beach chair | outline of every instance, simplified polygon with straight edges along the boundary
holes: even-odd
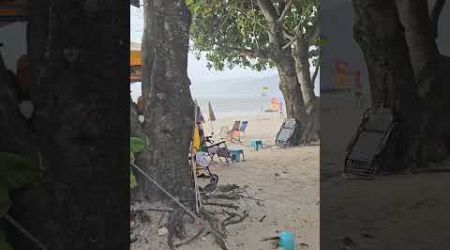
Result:
[[[241,136],[244,135],[245,135],[248,124],[248,121],[243,121],[241,124],[240,128],[239,129]]]
[[[229,141],[233,142],[237,142],[242,143],[241,138],[241,132],[240,130],[241,126],[241,122],[239,121],[234,121],[233,127],[232,127],[231,131],[228,132],[228,137],[227,137]]]
[[[212,164],[213,160],[210,156],[208,152],[205,152],[204,142],[204,138],[202,138],[203,132],[201,126],[196,125],[193,136],[192,141],[190,153],[188,157],[190,164],[194,159],[195,175],[198,177],[203,177],[210,178],[210,183],[217,184],[218,180],[219,179],[217,175],[212,173],[210,169],[210,165]],[[192,164],[191,165],[192,168]]]
[[[383,166],[387,166],[383,160],[383,156],[385,152],[385,145],[395,141],[394,131],[396,126],[390,109],[368,109],[364,114],[361,124],[347,147],[347,152],[345,160],[344,174],[349,175],[353,175],[362,177],[371,178],[382,170]]]
[[[234,122],[232,128],[231,132],[232,131],[238,131],[240,128],[240,122],[241,121],[237,120],[235,121]]]
[[[220,130],[219,135],[220,136],[223,138],[226,138],[229,132],[228,126],[221,126]]]
[[[212,161],[207,152],[197,152],[195,156],[196,167],[197,173],[197,177],[210,177],[215,174],[213,174],[211,172],[210,167],[212,163]],[[207,175],[204,174],[206,173]]]
[[[283,123],[278,133],[277,132],[275,143],[276,145],[285,147],[287,146],[296,145],[297,143],[298,138],[299,128],[297,121],[294,119],[286,119]]]
[[[213,162],[215,155],[221,162],[223,158],[226,162],[228,166],[229,164],[230,155],[230,151],[226,145],[226,141],[224,140],[221,141],[216,143],[212,138],[211,136],[207,136],[205,139],[205,143],[203,146],[204,151],[207,152]]]

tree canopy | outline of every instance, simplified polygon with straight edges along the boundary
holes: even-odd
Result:
[[[192,47],[198,57],[204,51],[209,67],[218,70],[222,70],[226,67],[231,68],[235,66],[245,67],[260,71],[274,66],[271,60],[274,49],[271,42],[269,25],[261,11],[256,0],[245,1],[237,0],[186,0],[192,14],[191,38],[193,43]],[[271,0],[275,10],[278,21],[283,23],[283,33],[288,43],[280,46],[292,46],[300,39],[315,39],[307,42],[313,46],[318,36],[312,35],[317,32],[318,18],[318,0],[299,1],[295,0]],[[316,57],[318,54],[316,50],[311,52],[311,57]]]

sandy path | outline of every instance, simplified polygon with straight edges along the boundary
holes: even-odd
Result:
[[[450,209],[450,202],[448,190],[450,190],[449,173],[430,173],[381,176],[372,181],[351,179],[347,179],[338,175],[336,170],[342,169],[337,165],[327,165],[327,178],[321,182],[322,208],[321,221],[327,228],[322,233],[323,240],[322,245],[325,249],[333,249],[342,245],[342,239],[346,237],[351,238],[354,244],[352,249],[447,249],[450,244],[450,217],[448,213]]]
[[[242,139],[244,144],[229,144],[229,148],[244,147],[246,161],[235,163],[228,166],[220,163],[212,167],[212,172],[219,175],[219,185],[236,184],[245,188],[252,197],[262,200],[259,205],[253,199],[241,199],[238,204],[249,212],[249,217],[242,222],[228,227],[229,235],[226,240],[230,250],[266,250],[271,249],[271,242],[260,242],[263,237],[275,236],[277,230],[282,231],[287,230],[295,233],[298,249],[319,249],[319,146],[288,148],[283,149],[273,146],[273,142],[282,120],[278,115],[269,114],[261,117],[241,117],[240,120],[249,120],[248,132]],[[168,249],[165,236],[152,236],[147,243],[132,245],[132,250],[163,250]],[[220,249],[213,241],[210,235],[179,248],[181,250],[211,250]],[[263,139],[265,148],[257,152],[248,146],[248,141],[253,138]],[[229,118],[213,123],[217,134],[221,126],[226,125],[230,127],[235,119]],[[147,228],[144,234],[157,235],[158,227]],[[300,247],[300,243],[307,243],[310,247]],[[159,214],[153,214],[157,221],[160,216]],[[264,216],[266,216],[262,222],[258,221]],[[205,127],[208,134],[208,122]]]
[[[296,233],[298,243],[302,242],[308,244],[311,249],[318,249],[319,237],[319,185],[318,168],[319,146],[285,149],[267,149],[256,152],[248,150],[246,156],[246,161],[228,167],[224,166],[213,168],[214,173],[219,174],[221,184],[232,183],[242,186],[248,186],[256,198],[261,199],[264,206],[260,206],[251,200],[244,203],[250,214],[249,218],[241,224],[230,226],[230,231],[237,234],[229,237],[228,241],[231,249],[265,250],[270,248],[270,244],[260,241],[261,238],[276,235],[276,230],[287,230]],[[267,216],[262,223],[258,221],[263,216]],[[190,249],[204,249],[199,247]]]

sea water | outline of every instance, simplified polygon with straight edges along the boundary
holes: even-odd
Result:
[[[266,109],[268,109],[271,105],[271,99],[276,98],[282,102],[284,115],[285,113],[285,104],[281,93],[277,87],[272,87],[269,92],[264,95],[260,92],[261,86],[243,85],[228,83],[226,84],[194,84],[191,87],[191,93],[193,98],[198,104],[205,119],[209,119],[208,108],[208,102],[210,102],[215,116],[218,119],[230,117],[251,116],[264,114]],[[141,83],[134,83],[130,85],[131,96],[134,102],[137,102],[137,98],[141,95]]]
[[[196,99],[206,120],[209,117],[208,112],[208,102],[210,102],[214,113],[217,118],[236,117],[243,116],[250,116],[263,114],[265,110],[269,108],[271,104],[271,97],[234,97],[230,96],[228,97],[200,97]],[[284,104],[283,107],[284,110]]]

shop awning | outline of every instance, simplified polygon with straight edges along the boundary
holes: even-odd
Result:
[[[10,23],[13,22],[21,21],[25,21],[27,17],[27,13],[26,2],[25,0],[18,0],[14,1],[0,2],[0,27]]]
[[[140,66],[142,65],[141,54],[141,44],[140,44],[132,42],[130,44],[130,66]]]
[[[142,74],[141,69],[142,65],[141,52],[141,44],[132,42],[130,44],[130,83],[136,82],[140,82],[142,79]]]

